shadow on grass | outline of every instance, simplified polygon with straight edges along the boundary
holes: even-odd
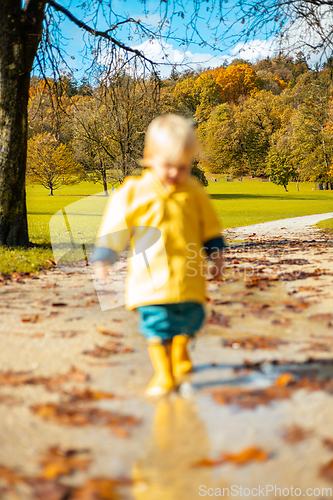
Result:
[[[289,200],[287,201],[316,201],[315,197],[313,200],[308,197],[301,197],[292,195],[287,197],[282,195],[272,195],[266,194],[268,195],[258,194],[249,194],[225,193],[223,194],[210,194],[210,198],[218,200],[235,199],[254,199],[258,200],[263,199],[271,199],[284,201]],[[290,193],[283,193],[288,195]]]
[[[29,242],[29,246],[27,247],[22,247],[25,249],[35,248],[40,249],[52,249],[51,243],[37,243]],[[17,249],[17,248],[18,247],[14,248]]]

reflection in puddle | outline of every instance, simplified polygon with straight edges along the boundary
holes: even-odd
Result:
[[[152,432],[145,449],[145,455],[136,462],[133,472],[133,478],[135,482],[133,489],[133,495],[136,500],[157,500],[188,499],[197,498],[200,484],[212,484],[212,471],[208,469],[197,470],[191,467],[193,463],[210,454],[210,447],[204,423],[198,416],[195,401],[174,396],[157,401]]]

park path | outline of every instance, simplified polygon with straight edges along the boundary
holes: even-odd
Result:
[[[152,374],[144,339],[138,334],[136,314],[119,307],[101,312],[91,275],[77,273],[65,274],[56,269],[40,273],[37,280],[18,276],[0,283],[0,382],[0,500],[92,500],[120,498],[139,500],[194,500],[209,492],[241,492],[240,488],[264,488],[266,498],[292,498],[295,487],[305,496],[307,488],[320,488],[319,498],[330,498],[321,488],[333,488],[332,460],[333,456],[332,424],[333,318],[332,297],[333,253],[331,237],[308,225],[304,220],[291,231],[279,221],[280,233],[264,234],[249,228],[247,235],[234,228],[225,232],[228,240],[246,240],[228,249],[226,256],[226,277],[224,282],[207,281],[207,320],[191,351],[196,370],[182,385],[180,393],[157,401],[147,401],[142,394]],[[123,260],[114,280],[123,276]],[[271,492],[271,486],[285,491]]]

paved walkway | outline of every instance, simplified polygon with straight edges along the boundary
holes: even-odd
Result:
[[[102,313],[90,274],[63,274],[57,269],[40,274],[38,279],[20,279],[0,284],[0,382],[0,500],[95,500],[115,498],[114,488],[127,500],[191,500],[202,497],[205,491],[225,491],[225,499],[247,487],[245,497],[253,488],[264,487],[265,498],[294,498],[291,487],[298,488],[305,497],[307,488],[320,488],[319,498],[330,498],[320,489],[333,487],[331,470],[333,390],[326,378],[332,378],[333,342],[332,285],[333,255],[330,237],[309,226],[315,219],[297,218],[297,231],[283,230],[286,221],[273,222],[281,233],[262,234],[248,227],[254,246],[229,248],[226,254],[227,269],[224,282],[207,281],[207,320],[191,352],[196,370],[184,382],[182,393],[155,402],[145,400],[143,393],[152,373],[144,339],[137,333],[137,316],[121,306]],[[260,449],[262,461],[250,460],[240,467],[237,461]],[[89,466],[79,461],[81,452],[90,459]],[[46,455],[53,467],[45,468]],[[109,286],[105,291],[114,300]],[[112,487],[105,480],[116,480]],[[124,477],[133,482],[124,485]],[[285,493],[272,491],[275,486]]]
[[[234,237],[247,236],[254,234],[261,237],[266,236],[274,236],[278,235],[282,236],[286,234],[294,234],[316,224],[318,222],[326,219],[333,218],[333,212],[327,213],[313,215],[290,218],[283,219],[245,226],[233,228],[226,230],[226,233]]]

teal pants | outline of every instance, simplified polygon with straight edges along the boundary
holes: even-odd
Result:
[[[171,340],[176,335],[182,334],[190,337],[194,336],[195,332],[199,330],[205,319],[205,312],[202,304],[194,302],[179,302],[181,303],[163,304],[141,306],[136,309],[139,314],[139,330],[146,338],[148,342],[155,343],[164,343]]]

